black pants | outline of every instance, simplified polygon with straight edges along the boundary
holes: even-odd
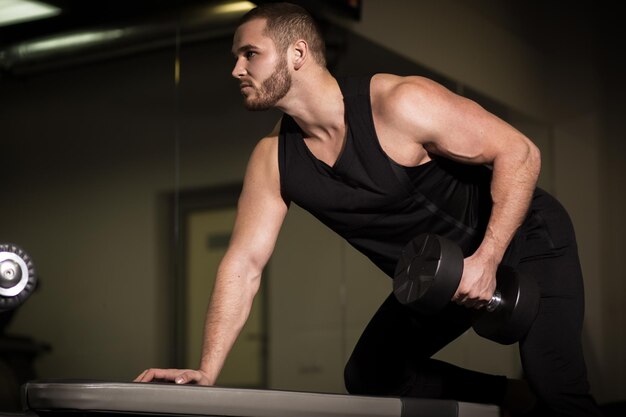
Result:
[[[540,401],[540,406],[546,408],[551,416],[597,416],[601,414],[590,393],[581,343],[581,333],[584,310],[584,297],[582,276],[573,228],[566,212],[556,200],[546,193],[534,197],[531,213],[502,262],[516,267],[528,277],[536,279],[541,289],[541,299],[539,313],[530,331],[518,344],[525,377]],[[348,392],[356,394],[448,398],[464,401],[500,404],[506,388],[506,377],[489,375],[464,369],[430,358],[438,351],[471,327],[471,310],[451,303],[441,312],[435,315],[422,315],[398,303],[392,293],[379,308],[359,340],[346,366],[345,381]]]

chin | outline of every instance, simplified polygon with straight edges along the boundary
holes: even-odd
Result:
[[[249,97],[245,97],[243,101],[243,104],[246,109],[252,111],[263,111],[271,109],[273,106],[273,104],[268,102],[259,100],[255,100]]]
[[[258,103],[252,103],[244,102],[244,106],[247,110],[252,111],[264,111],[268,110],[272,108],[272,106],[259,105]]]

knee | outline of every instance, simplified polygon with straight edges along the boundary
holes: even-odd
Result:
[[[407,378],[406,373],[392,367],[375,364],[360,364],[351,359],[346,365],[344,369],[344,381],[345,387],[348,393],[358,395],[402,395],[406,390],[406,384]]]
[[[367,390],[367,384],[364,380],[364,376],[360,374],[359,366],[355,366],[354,362],[351,359],[346,365],[344,369],[344,384],[346,389],[348,393],[358,395],[365,395],[370,393]]]

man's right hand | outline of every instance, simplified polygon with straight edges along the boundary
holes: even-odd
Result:
[[[151,382],[162,381],[173,382],[177,384],[213,385],[214,383],[207,374],[199,370],[183,369],[168,369],[150,368],[141,373],[133,382]]]

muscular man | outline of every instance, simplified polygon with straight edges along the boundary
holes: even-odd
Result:
[[[485,375],[431,359],[432,355],[471,327],[471,308],[482,308],[493,295],[498,264],[514,265],[540,284],[542,296],[540,311],[532,329],[519,344],[526,379],[537,399],[526,404],[551,415],[587,416],[600,414],[589,390],[580,339],[583,316],[583,287],[574,234],[567,213],[555,199],[535,186],[540,169],[540,153],[528,138],[472,101],[456,95],[429,79],[379,74],[367,78],[336,80],[325,67],[324,43],[311,18],[301,7],[273,2],[253,10],[244,17],[235,34],[232,51],[237,60],[232,74],[239,82],[245,106],[253,111],[275,107],[285,113],[276,131],[259,141],[249,161],[230,245],[220,265],[207,315],[201,363],[198,370],[148,369],[135,381],[167,380],[182,383],[214,384],[226,357],[247,318],[265,266],[272,252],[291,201],[303,207],[361,251],[391,277],[403,246],[421,232],[433,232],[450,238],[461,246],[466,257],[460,285],[449,306],[438,315],[424,317],[389,297],[375,314],[358,343],[345,369],[346,387],[350,393],[446,398],[506,405],[516,384],[502,376]]]

